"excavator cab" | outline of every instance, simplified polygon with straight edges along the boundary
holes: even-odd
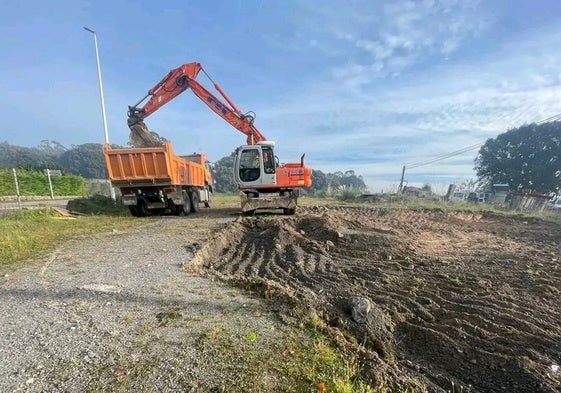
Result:
[[[234,165],[234,178],[240,190],[242,213],[249,215],[260,209],[283,209],[285,214],[295,214],[297,202],[297,195],[294,190],[278,183],[280,179],[287,170],[286,166],[280,166],[274,152],[274,141],[261,141],[254,145],[248,145],[240,146],[237,150]]]
[[[274,142],[268,141],[264,141],[254,145],[246,145],[238,148],[234,165],[234,177],[237,183],[240,188],[266,187],[267,186],[276,187],[276,170],[278,163],[274,153]]]

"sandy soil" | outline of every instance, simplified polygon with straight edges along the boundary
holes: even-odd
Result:
[[[268,280],[318,314],[335,334],[341,333],[363,354],[366,375],[374,382],[397,387],[403,378],[414,377],[426,384],[431,392],[560,392],[561,386],[561,225],[535,218],[501,214],[356,208],[304,207],[293,217],[266,215],[239,219],[230,224],[207,243],[200,245],[194,259],[186,265],[191,272],[244,282],[260,278]],[[356,299],[367,299],[369,311],[365,319],[358,322],[351,316]]]

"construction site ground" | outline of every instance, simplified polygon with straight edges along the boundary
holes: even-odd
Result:
[[[356,358],[360,378],[371,383],[372,391],[423,392],[561,392],[561,224],[557,221],[509,213],[346,206],[301,206],[293,217],[270,213],[241,218],[235,206],[206,209],[187,217],[152,217],[133,230],[73,239],[45,258],[4,277],[0,290],[2,310],[0,348],[3,358],[0,391],[248,391],[292,391],[285,372],[262,374],[291,359],[295,332],[307,328],[297,321],[304,315],[316,320],[316,325],[342,351]],[[306,392],[326,389],[311,377]],[[367,307],[357,315],[357,304]],[[278,365],[266,368],[269,361]]]

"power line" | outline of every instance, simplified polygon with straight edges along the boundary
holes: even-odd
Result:
[[[460,155],[469,151],[474,150],[482,146],[484,142],[468,146],[458,150],[449,153],[445,153],[426,160],[411,163],[404,166],[408,169],[413,169],[424,166],[432,164],[455,156]],[[557,121],[561,120],[561,112],[560,114],[554,115],[537,122],[535,124],[540,125],[549,122]]]
[[[477,143],[452,152],[443,154],[429,159],[408,164],[405,165],[407,169],[412,169],[423,166],[428,165],[440,161],[453,157],[478,148],[484,144],[482,143]]]
[[[549,122],[561,120],[561,114],[557,114],[557,115],[552,116],[548,118],[542,120],[536,123],[536,124],[540,125]]]

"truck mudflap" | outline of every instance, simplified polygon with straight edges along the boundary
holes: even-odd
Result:
[[[242,213],[251,213],[259,209],[283,209],[285,214],[294,214],[297,206],[297,202],[298,196],[291,192],[285,195],[281,195],[277,193],[260,193],[256,196],[249,195],[243,192],[240,192],[241,204]]]

